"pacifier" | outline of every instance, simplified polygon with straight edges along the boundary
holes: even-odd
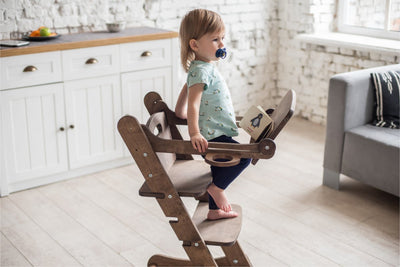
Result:
[[[216,53],[216,57],[219,58],[219,57],[223,59],[226,58],[227,52],[226,53],[226,48],[221,48],[217,50]]]

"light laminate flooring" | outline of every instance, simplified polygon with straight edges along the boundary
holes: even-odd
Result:
[[[230,201],[241,205],[244,213],[243,227],[238,241],[255,266],[399,266],[399,199],[393,196],[343,176],[340,192],[322,186],[322,169],[325,128],[295,117],[276,140],[277,147],[275,156],[269,160],[262,160],[255,166],[251,166],[226,190]],[[154,254],[164,254],[186,258],[181,242],[177,239],[157,203],[154,199],[140,197],[137,192],[144,180],[135,164],[15,193],[1,199],[1,266],[145,266],[149,257]],[[183,198],[188,210],[192,212],[197,204],[193,199]],[[222,250],[217,247],[209,247],[216,257],[222,256]],[[247,136],[243,133],[239,140],[246,142]]]

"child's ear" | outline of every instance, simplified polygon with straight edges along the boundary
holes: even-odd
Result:
[[[198,49],[197,41],[195,39],[191,39],[189,42],[189,44],[190,48],[194,51],[197,51]]]

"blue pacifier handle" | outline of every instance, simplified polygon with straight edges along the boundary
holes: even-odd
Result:
[[[216,53],[216,57],[219,58],[219,57],[223,59],[226,58],[227,52],[226,53],[226,48],[221,48],[217,50]]]

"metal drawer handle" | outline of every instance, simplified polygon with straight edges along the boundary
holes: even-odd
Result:
[[[64,127],[60,127],[59,129],[60,131],[64,131],[66,129]]]
[[[98,62],[98,60],[94,58],[90,58],[84,63],[87,64],[97,64]]]
[[[152,52],[150,51],[146,51],[142,53],[141,56],[142,57],[148,57],[152,55]]]
[[[29,65],[30,66],[26,66],[23,71],[24,72],[33,72],[38,70],[35,66]]]

